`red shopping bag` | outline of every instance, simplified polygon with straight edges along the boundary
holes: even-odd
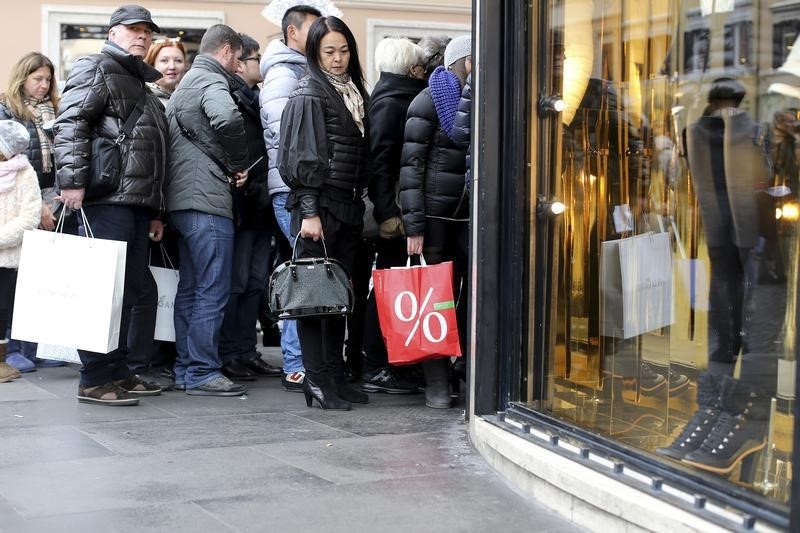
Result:
[[[389,362],[393,364],[411,364],[430,359],[453,356],[461,356],[453,290],[453,263],[449,262],[433,265],[425,265],[423,258],[422,265],[378,270],[373,273],[373,282],[380,326],[387,349]]]

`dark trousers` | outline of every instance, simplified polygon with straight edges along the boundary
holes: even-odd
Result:
[[[467,275],[469,260],[469,223],[465,221],[453,221],[431,218],[427,218],[423,249],[423,254],[427,263],[432,264],[437,264],[448,261],[453,261],[454,279],[454,295],[457,301],[456,314],[459,333],[459,338],[463,354],[466,348],[467,306],[467,300],[466,293],[468,288]]]
[[[367,308],[372,268],[375,257],[375,246],[362,238],[358,247],[353,271],[351,273],[354,295],[354,301],[353,310],[347,321],[347,338],[345,352],[347,367],[356,375],[360,376],[363,368],[363,341],[365,330],[365,316]]]
[[[128,349],[127,364],[132,373],[137,373],[150,366],[155,350],[154,338],[158,305],[158,288],[154,278],[149,268],[144,268],[141,293],[132,308],[128,332]]]
[[[246,360],[254,360],[260,356],[256,349],[256,324],[259,305],[264,296],[270,264],[270,252],[271,230],[264,229],[245,229],[237,231],[235,235],[232,270],[231,291],[224,313],[224,317],[220,334],[219,350],[222,363],[235,359]]]
[[[4,268],[0,268],[0,337],[6,339],[6,332],[11,325],[13,313],[17,273],[17,269]]]
[[[364,357],[364,372],[372,372],[388,365],[388,355],[379,322],[374,292],[373,290],[369,295],[366,306],[364,321],[363,347]],[[406,265],[407,253],[406,239],[401,238],[393,239],[380,239],[375,246],[377,253],[375,263],[377,269],[384,269]]]
[[[149,222],[152,214],[147,209],[128,206],[103,205],[85,207],[84,211],[95,238],[123,241],[127,243],[126,265],[119,347],[108,354],[102,354],[80,350],[79,353],[82,364],[80,383],[85,386],[95,386],[126,378],[129,374],[127,364],[129,326],[133,307],[142,292],[142,285],[147,267],[148,240]]]
[[[306,374],[313,382],[344,373],[343,352],[346,323],[344,317],[333,318],[306,318],[297,320],[297,327]],[[347,225],[335,218],[324,208],[320,213],[328,256],[341,262],[349,273],[353,272],[357,251],[361,239],[362,225]],[[324,253],[321,241],[301,238],[297,242],[296,257],[322,257]],[[299,233],[301,222],[299,211],[295,209],[292,213],[292,234]]]

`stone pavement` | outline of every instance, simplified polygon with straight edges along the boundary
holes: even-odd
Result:
[[[336,413],[306,407],[302,394],[283,392],[277,378],[262,379],[251,385],[249,394],[242,398],[190,397],[178,391],[143,400],[139,406],[112,408],[79,404],[75,398],[77,387],[76,367],[37,370],[14,382],[0,384],[0,532],[278,532],[393,532],[552,531],[563,532],[580,530],[507,486],[471,448],[460,410],[428,410],[422,396],[371,395],[371,404]],[[278,364],[280,355],[271,349],[264,358]]]

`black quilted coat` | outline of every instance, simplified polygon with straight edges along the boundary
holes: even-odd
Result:
[[[76,61],[65,86],[55,127],[55,152],[58,185],[62,189],[84,188],[89,180],[92,140],[98,136],[113,140],[118,137],[122,126],[145,88],[145,82],[155,81],[161,77],[160,73],[136,57],[107,41],[100,54],[85,56]],[[162,184],[166,166],[167,123],[163,107],[155,96],[148,93],[144,112],[137,122],[130,136],[122,142],[120,149],[123,173],[117,192],[85,203],[141,206],[157,210],[162,209]]]
[[[362,225],[364,206],[360,195],[367,184],[369,173],[369,129],[362,135],[341,97],[330,84],[322,81],[310,74],[300,80],[298,87],[290,97],[282,116],[280,133],[281,143],[278,154],[278,163],[281,176],[292,191],[286,208],[298,207],[303,218],[317,215],[319,206],[327,207],[336,218],[350,225]]]
[[[465,189],[466,150],[457,146],[441,128],[429,88],[425,88],[413,101],[409,107],[405,129],[405,140],[401,159],[400,182],[400,202],[403,213],[403,221],[406,234],[411,236],[425,235],[425,217],[433,217],[456,220],[468,220],[468,202]]]

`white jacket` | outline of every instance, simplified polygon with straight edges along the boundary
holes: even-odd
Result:
[[[42,200],[37,175],[29,163],[16,172],[16,183],[12,188],[4,192],[0,192],[0,267],[16,269],[19,265],[20,251],[25,230],[37,228],[40,222]],[[0,162],[0,173],[3,170],[3,166],[10,162]]]

